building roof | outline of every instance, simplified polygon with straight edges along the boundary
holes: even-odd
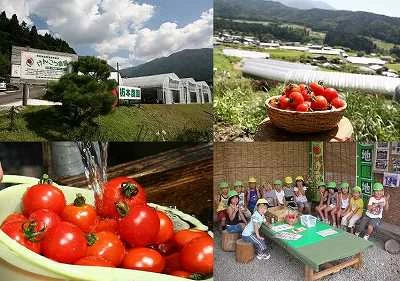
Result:
[[[164,82],[166,79],[170,79],[178,81],[180,81],[179,77],[174,73],[166,73],[164,74],[153,75],[149,76],[135,77],[123,79],[123,85],[128,86],[151,87],[162,87]]]
[[[226,48],[228,49],[223,49],[223,54],[227,56],[231,56],[243,58],[268,58],[271,56],[267,53],[261,52],[251,51],[236,49]]]
[[[360,57],[358,57],[350,56],[346,58],[348,62],[355,64],[370,65],[368,64],[381,65],[386,64],[386,61],[384,61],[378,58]]]
[[[316,54],[320,54],[333,55],[337,55],[339,56],[342,52],[343,54],[343,50],[335,49],[326,50],[314,49],[309,49],[308,51],[311,53]]]

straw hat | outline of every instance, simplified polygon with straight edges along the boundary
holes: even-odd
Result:
[[[284,178],[285,185],[286,184],[292,184],[293,182],[293,181],[292,177],[288,176]]]
[[[301,176],[297,176],[295,180],[296,182],[299,181],[303,181],[304,183],[304,178]]]
[[[255,177],[250,177],[248,181],[250,183],[256,183],[257,182]]]
[[[262,198],[258,199],[258,200],[256,204],[256,206],[260,204],[268,204],[268,201],[266,199]]]

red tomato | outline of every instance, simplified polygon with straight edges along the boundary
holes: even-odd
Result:
[[[307,89],[305,89],[301,91],[301,93],[303,97],[304,101],[311,101],[311,93],[309,93]]]
[[[116,219],[108,218],[103,218],[97,217],[95,226],[94,227],[93,232],[107,231],[115,233],[119,232],[118,231],[118,223]]]
[[[301,91],[306,90],[307,90],[307,85],[303,84],[299,84],[300,89]]]
[[[1,226],[3,226],[8,223],[19,222],[23,222],[27,221],[27,219],[23,214],[19,213],[11,213],[11,214],[7,216],[5,220],[3,222]]]
[[[96,197],[96,206],[98,214],[103,217],[118,218],[124,216],[128,213],[129,209],[136,205],[141,205],[146,204],[146,195],[144,189],[133,179],[126,177],[117,177],[105,183],[102,198]]]
[[[45,233],[60,222],[61,222],[61,218],[54,212],[50,210],[46,209],[41,209],[36,211],[35,211],[29,216],[29,220],[31,221],[35,221],[37,224],[38,229],[43,230],[43,233]]]
[[[111,262],[99,256],[87,256],[80,259],[76,262],[75,261],[75,265],[94,266],[113,267],[114,267]]]
[[[165,265],[165,261],[163,257],[156,251],[152,249],[146,248],[135,248],[129,250],[125,256],[122,263],[122,267],[126,268],[161,273],[164,269]]]
[[[119,265],[122,261],[125,254],[125,248],[123,244],[116,234],[109,232],[103,231],[105,232],[92,233],[87,236],[88,241],[87,256],[98,256],[103,258],[109,261],[115,267]]]
[[[286,93],[284,94],[288,96],[293,92],[300,92],[301,90],[300,86],[296,84],[288,84],[290,85],[286,86],[284,92]]]
[[[170,275],[176,276],[184,278],[186,278],[190,279],[191,275],[191,273],[188,273],[190,272],[179,270],[178,270],[171,272]]]
[[[313,100],[311,104],[311,108],[314,110],[326,110],[328,107],[328,103],[325,97],[321,96],[316,96]]]
[[[37,228],[36,223],[29,222],[27,221],[23,222],[19,221],[15,221],[13,222],[9,222],[5,224],[0,229],[11,238],[16,241],[20,244],[27,248],[36,253],[40,253],[41,248],[40,237],[40,233]]]
[[[336,108],[341,108],[345,106],[346,102],[342,99],[338,97],[336,98],[331,101],[331,105]]]
[[[40,183],[27,189],[23,196],[22,201],[22,207],[24,215],[29,216],[33,212],[40,209],[48,209],[55,212],[55,213],[60,214],[64,208],[66,204],[65,197],[62,191],[56,187],[50,184],[46,183]]]
[[[180,262],[184,270],[191,272],[206,274],[211,274],[213,271],[213,254],[214,242],[211,237],[202,237],[191,240],[183,249],[180,254]]]
[[[73,204],[67,205],[62,212],[61,216],[64,221],[70,222],[76,225],[80,228],[85,232],[89,232],[95,225],[97,217],[96,210],[93,206],[85,203],[85,198],[81,194],[77,194]]]
[[[160,227],[155,243],[159,244],[167,241],[171,239],[174,234],[174,229],[172,221],[164,212],[158,211],[157,212],[160,222]]]
[[[328,102],[330,102],[338,97],[338,91],[337,93],[336,89],[332,88],[326,88],[324,91],[324,95]]]
[[[315,93],[316,96],[323,95],[324,93],[324,87],[320,84],[316,82],[311,82],[309,86],[311,90]]]
[[[296,107],[296,111],[301,112],[305,112],[309,111],[309,106],[308,104],[304,102],[305,103],[300,104]]]
[[[279,99],[279,108],[282,109],[287,109],[290,105],[290,99],[286,96],[280,96]]]
[[[167,256],[177,251],[178,249],[176,244],[172,241],[167,241],[167,242],[154,245],[152,245],[149,247],[159,252],[161,255],[166,256]]]
[[[178,247],[181,248],[182,248],[188,243],[192,240],[196,238],[203,237],[209,237],[209,236],[206,232],[198,230],[186,229],[187,230],[183,230],[177,231],[174,235],[173,240]]]
[[[154,243],[157,238],[158,233],[160,228],[160,220],[157,213],[155,209],[151,208],[146,205],[139,205],[134,208],[130,210],[129,214],[123,218],[119,222],[118,228],[122,239],[130,244],[130,246],[135,247],[145,246]]]
[[[42,242],[42,251],[43,255],[49,258],[59,262],[68,263],[72,264],[85,256],[86,256],[87,246],[87,242],[84,234],[82,230],[77,226],[71,223],[67,222],[61,222],[52,228],[46,233],[46,237]]]
[[[313,146],[313,153],[315,154],[319,154],[321,151],[319,146]]]
[[[302,94],[299,92],[292,92],[289,97],[291,104],[292,107],[295,108],[299,105],[303,103],[304,103],[304,99]]]
[[[181,270],[180,257],[180,253],[175,253],[165,257],[165,265],[164,272],[168,274],[172,274],[170,273],[178,270]]]

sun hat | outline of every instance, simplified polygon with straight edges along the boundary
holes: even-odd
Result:
[[[284,178],[285,185],[286,184],[292,184],[293,182],[293,181],[292,177],[288,176]]]
[[[266,199],[262,198],[261,198],[257,200],[256,206],[258,206],[260,204],[268,204],[268,201]]]
[[[278,179],[279,180],[275,180],[274,182],[274,185],[282,185],[282,181]]]
[[[255,177],[250,177],[248,181],[250,183],[256,183],[257,182]]]
[[[238,196],[238,193],[234,190],[230,190],[228,193],[228,201],[231,197]]]
[[[334,181],[330,182],[327,183],[327,187],[328,189],[332,189],[336,188],[336,182],[332,182]]]
[[[304,178],[301,176],[297,176],[295,180],[296,181],[304,181]]]
[[[378,182],[374,184],[373,187],[373,191],[378,191],[383,190],[383,186],[382,183],[378,183]]]
[[[228,188],[229,186],[228,182],[226,181],[221,181],[219,184],[219,188],[222,188],[220,189],[224,188]]]
[[[340,188],[343,189],[348,189],[349,188],[349,184],[347,182],[343,182],[340,184]]]
[[[242,181],[239,180],[235,181],[234,186],[234,187],[241,186],[242,186]]]
[[[356,185],[353,189],[353,192],[356,192],[361,193],[361,187],[357,186]]]

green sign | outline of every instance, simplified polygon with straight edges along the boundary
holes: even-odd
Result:
[[[141,100],[141,89],[136,87],[119,86],[119,99],[122,100]]]
[[[367,144],[357,143],[357,185],[361,187],[364,201],[368,201],[370,196],[372,195],[373,175],[373,164],[372,157],[374,148],[373,144]]]

